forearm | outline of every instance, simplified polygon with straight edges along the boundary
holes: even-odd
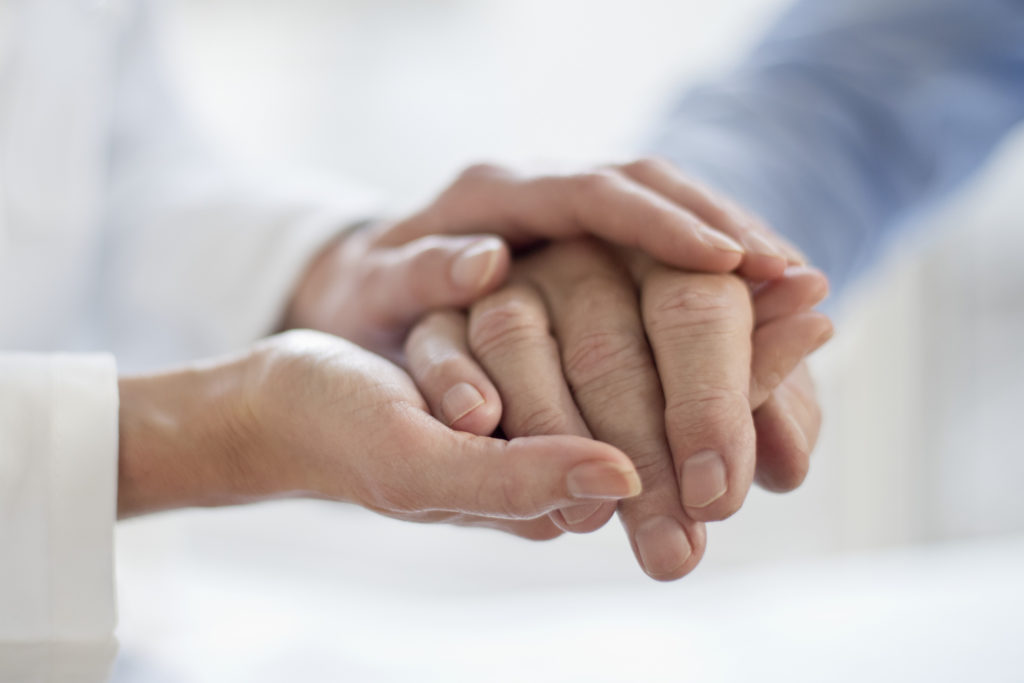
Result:
[[[158,374],[119,379],[120,401],[118,491],[118,518],[123,518],[184,507],[234,505],[270,498],[286,486],[285,473],[272,472],[269,459],[259,457],[260,442],[246,413],[244,363],[249,362],[248,357],[240,356],[218,364],[211,363]]]

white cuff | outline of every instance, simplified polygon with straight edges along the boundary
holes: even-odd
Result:
[[[78,643],[105,646],[114,642],[115,612],[113,537],[116,514],[118,447],[118,397],[116,364],[110,355],[51,355],[24,353],[0,353],[0,614],[0,641],[6,648],[21,643]]]

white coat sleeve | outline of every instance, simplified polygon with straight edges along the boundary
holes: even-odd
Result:
[[[114,102],[109,196],[105,224],[103,305],[110,344],[123,368],[142,357],[144,365],[233,350],[276,329],[295,285],[317,252],[344,229],[370,218],[376,206],[372,194],[345,183],[310,182],[285,173],[253,173],[221,159],[188,124],[172,96],[160,62],[159,37],[149,3],[141,2],[127,24],[120,51]]]
[[[116,650],[113,539],[116,510],[118,438],[118,398],[116,366],[109,355],[32,354],[4,352],[0,354],[0,640],[0,671],[5,681],[105,681]]]

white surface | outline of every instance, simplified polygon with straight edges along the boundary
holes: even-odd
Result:
[[[808,481],[798,492],[781,497],[755,491],[737,517],[709,529],[709,551],[695,575],[670,587],[652,584],[637,569],[616,522],[594,535],[535,545],[491,533],[404,524],[343,508],[300,503],[138,520],[121,528],[123,681],[378,681],[579,680],[816,681],[1022,681],[1024,543],[1020,539],[901,552],[864,559],[812,559],[821,555],[955,534],[1021,529],[1018,419],[1024,365],[1019,356],[1020,296],[1019,163],[1006,159],[998,183],[987,182],[948,215],[952,230],[912,261],[905,243],[839,322],[839,335],[818,364],[827,423]],[[395,204],[407,204],[428,193],[460,165],[479,158],[598,159],[630,148],[678,75],[695,75],[728,61],[782,3],[773,0],[596,2],[585,0],[306,0],[290,3],[249,0],[179,3],[174,31],[179,77],[200,116],[227,145],[253,162],[309,165],[347,173],[395,194]]]
[[[189,566],[178,574],[174,592],[155,595],[123,576],[123,650],[118,681],[189,682],[354,681],[763,681],[1024,681],[1024,631],[1019,618],[1024,609],[1024,537],[965,544],[903,550],[867,557],[802,563],[665,584],[629,581],[543,591],[502,591],[497,585],[485,594],[437,595],[389,590],[384,583],[293,579],[221,567]],[[405,571],[417,572],[416,558],[410,558]]]

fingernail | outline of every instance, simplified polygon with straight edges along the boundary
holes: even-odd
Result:
[[[700,231],[700,235],[704,242],[717,249],[729,252],[744,254],[745,250],[739,243],[720,232],[707,226],[701,226]]]
[[[566,522],[573,526],[581,523],[588,519],[598,511],[603,506],[599,503],[577,505],[560,509],[562,514]]]
[[[500,253],[503,247],[501,240],[491,237],[478,240],[464,248],[456,257],[451,266],[451,278],[454,284],[461,289],[474,290],[479,288],[488,282],[497,266]]]
[[[771,242],[762,235],[756,232],[748,232],[745,237],[745,242],[747,242],[748,250],[758,254],[789,261],[787,257],[780,248]]]
[[[571,495],[576,498],[587,499],[601,499],[614,500],[634,496],[641,492],[641,484],[635,471],[621,469],[608,463],[597,462],[579,464],[567,473],[567,487]]]
[[[451,425],[486,402],[484,396],[470,383],[461,382],[450,388],[442,398],[441,405],[442,411],[449,425]]]
[[[682,468],[682,499],[685,506],[693,508],[705,508],[727,492],[727,474],[724,461],[718,453],[709,450],[705,450],[692,455],[684,461]]]
[[[659,516],[647,520],[638,526],[634,537],[643,567],[647,574],[656,579],[672,578],[689,558],[692,553],[692,548],[686,535],[679,523],[674,519],[664,516]]]

